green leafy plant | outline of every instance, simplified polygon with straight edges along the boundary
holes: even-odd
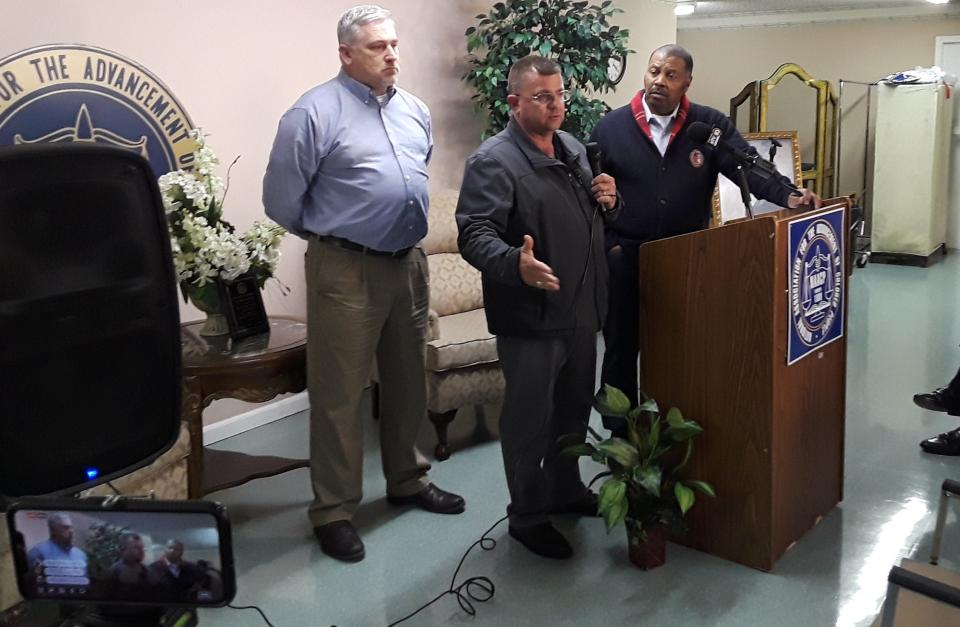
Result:
[[[88,557],[88,567],[91,578],[104,578],[113,564],[119,558],[121,551],[121,538],[129,529],[114,524],[98,522],[90,524],[89,535],[83,547]]]
[[[599,491],[598,508],[609,530],[624,520],[630,537],[644,538],[648,530],[660,526],[679,528],[686,513],[695,503],[695,490],[714,497],[716,492],[704,481],[681,478],[680,473],[691,457],[694,439],[704,431],[697,422],[685,419],[678,408],[671,408],[664,417],[654,399],[646,399],[637,407],[632,407],[628,398],[619,389],[606,385],[595,401],[595,407],[601,415],[625,418],[628,439],[617,437],[603,438],[593,429],[589,429],[590,441],[565,448],[564,454],[591,457],[594,461],[607,465],[607,470],[596,475],[591,484],[602,478],[606,478]]]
[[[534,53],[556,60],[561,66],[565,86],[572,91],[562,129],[582,138],[587,137],[601,117],[610,109],[603,101],[591,96],[609,91],[615,88],[607,73],[608,64],[613,57],[625,58],[632,51],[626,47],[629,31],[609,23],[610,16],[624,12],[613,5],[612,0],[605,0],[598,6],[585,1],[555,0],[509,0],[496,3],[488,13],[476,15],[479,23],[466,30],[468,58],[471,67],[462,78],[475,89],[474,99],[478,109],[487,112],[488,116],[484,137],[493,135],[505,128],[509,119],[510,108],[507,102],[507,77],[511,65],[524,56]]]

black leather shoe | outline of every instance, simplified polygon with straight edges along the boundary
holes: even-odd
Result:
[[[573,556],[572,547],[563,535],[548,522],[528,527],[509,527],[509,535],[518,541],[530,551],[542,557],[553,559],[567,559]]]
[[[364,545],[351,522],[347,520],[340,520],[314,528],[314,533],[320,543],[321,549],[324,553],[338,560],[349,562],[357,562],[362,560],[365,555]]]
[[[600,515],[598,509],[598,497],[596,493],[588,491],[582,498],[568,504],[556,507],[550,511],[554,514],[574,514],[589,517],[597,517]]]
[[[945,412],[951,415],[960,415],[960,399],[956,399],[948,387],[940,387],[928,393],[917,394],[913,396],[913,403],[920,407],[932,411]]]
[[[444,514],[459,514],[465,511],[465,500],[458,495],[442,490],[431,483],[421,491],[413,495],[400,497],[387,495],[387,501],[393,505],[414,505],[428,512]]]
[[[919,442],[924,452],[933,454],[951,456],[960,456],[960,428],[959,428]]]

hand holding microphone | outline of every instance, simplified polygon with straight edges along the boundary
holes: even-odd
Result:
[[[586,143],[587,157],[594,177],[591,182],[591,190],[598,203],[603,207],[605,211],[611,211],[616,205],[617,201],[617,197],[615,180],[610,175],[602,173],[601,156],[600,146],[594,142]]]

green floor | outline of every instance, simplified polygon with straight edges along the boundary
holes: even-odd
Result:
[[[945,384],[960,366],[960,254],[927,269],[873,264],[851,276],[849,320],[845,501],[784,556],[773,573],[763,573],[678,546],[669,544],[667,565],[650,573],[636,570],[627,561],[623,530],[607,534],[600,520],[559,519],[558,525],[575,545],[575,559],[559,563],[535,557],[508,537],[503,524],[491,533],[498,545],[490,552],[474,550],[460,576],[487,575],[497,585],[494,600],[476,605],[477,616],[470,618],[449,596],[404,625],[574,625],[847,626],[870,625],[884,597],[887,571],[902,558],[928,554],[939,483],[946,477],[960,478],[960,459],[921,454],[918,440],[958,426],[950,418],[913,407],[911,394]],[[237,605],[259,604],[277,626],[386,626],[445,590],[464,550],[505,512],[506,490],[498,443],[489,439],[457,451],[449,461],[433,465],[433,481],[466,497],[467,513],[453,517],[393,509],[386,502],[373,428],[369,430],[365,471],[365,502],[355,520],[367,547],[367,558],[358,564],[344,564],[323,556],[313,539],[305,513],[310,497],[308,470],[300,470],[211,495],[228,506],[233,521],[238,580]],[[215,445],[236,450],[292,455],[307,454],[307,417],[302,413]],[[202,626],[264,625],[257,613],[224,609],[202,612]],[[941,564],[960,570],[960,536],[955,514],[950,514]],[[469,415],[457,419],[465,440],[474,423]]]

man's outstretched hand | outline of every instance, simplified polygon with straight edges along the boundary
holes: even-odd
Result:
[[[519,269],[521,280],[529,286],[550,291],[556,291],[560,289],[559,279],[553,272],[551,267],[535,258],[533,251],[534,241],[530,235],[524,235],[524,239],[519,256]]]

